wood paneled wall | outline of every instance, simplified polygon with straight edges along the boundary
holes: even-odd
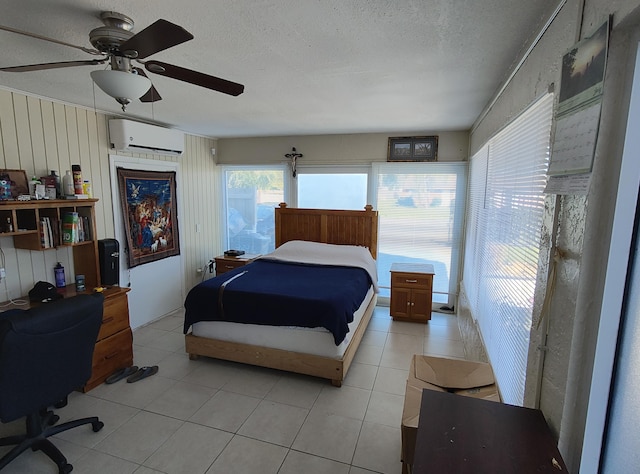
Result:
[[[98,239],[114,237],[114,225],[109,167],[108,116],[92,110],[59,103],[10,91],[0,89],[0,167],[6,169],[24,169],[29,179],[34,175],[38,177],[49,174],[50,170],[57,170],[61,176],[75,164],[81,164],[83,178],[91,181],[93,196],[99,199],[96,207]],[[216,147],[216,140],[185,134],[185,152],[179,157],[139,154],[126,156],[179,162],[182,181],[178,183],[178,198],[182,200],[183,215],[178,217],[182,221],[181,250],[185,278],[184,287],[188,290],[201,279],[195,271],[221,250],[215,204],[219,193],[216,166],[210,150]],[[0,263],[6,270],[6,277],[0,284],[0,301],[25,295],[35,282],[42,280],[54,282],[53,268],[59,260],[65,267],[68,282],[74,278],[73,261],[68,250],[64,248],[38,252],[14,249],[12,237],[3,237],[0,233]],[[180,284],[174,281],[167,281],[168,285]],[[163,291],[160,287],[148,291]]]

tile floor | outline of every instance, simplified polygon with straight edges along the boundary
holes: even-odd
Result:
[[[192,362],[185,353],[181,310],[134,331],[134,364],[140,366],[159,365],[159,374],[130,385],[124,380],[111,385],[104,384],[85,394],[73,393],[66,408],[56,410],[62,421],[97,414],[106,425],[99,433],[93,433],[88,425],[56,435],[54,442],[74,465],[74,473],[126,474],[180,473],[191,474],[295,474],[299,473],[364,474],[378,473],[397,474],[401,472],[400,454],[401,442],[400,427],[405,383],[412,354],[419,353],[464,358],[464,351],[455,316],[435,313],[428,325],[391,321],[387,307],[377,307],[343,386],[339,389],[322,379],[204,358]],[[56,467],[43,453],[27,451],[5,468],[4,473],[57,473]],[[22,432],[23,421],[0,425],[0,436]],[[9,450],[2,446],[0,456]]]

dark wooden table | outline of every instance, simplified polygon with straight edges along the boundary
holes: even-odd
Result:
[[[556,442],[540,410],[526,408],[430,390],[423,390],[420,415],[412,474],[433,473],[519,473],[568,473],[567,469],[558,450]]]

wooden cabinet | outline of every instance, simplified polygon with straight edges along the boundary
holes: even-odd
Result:
[[[92,376],[83,389],[85,393],[103,382],[107,377],[117,370],[133,365],[132,334],[129,323],[128,297],[127,296],[128,288],[113,287],[104,291],[105,298],[102,324],[94,351]]]
[[[15,248],[36,251],[46,251],[61,247],[72,247],[74,270],[75,275],[84,274],[86,293],[92,292],[94,288],[101,286],[98,250],[95,223],[95,206],[97,199],[78,200],[0,201],[0,236],[12,236]],[[132,334],[130,326],[127,294],[128,288],[112,287],[104,291],[104,301],[103,320],[94,351],[92,376],[83,388],[85,392],[104,382],[107,377],[117,370],[133,364]],[[80,237],[71,242],[64,242],[61,224],[68,213],[76,213],[82,226]],[[75,283],[70,281],[66,288],[58,290],[66,297],[72,297],[76,295]],[[48,221],[51,231],[49,238],[44,239],[42,221]]]
[[[215,258],[216,276],[220,275],[226,272],[245,265],[249,263],[259,256],[255,254],[245,254],[238,257],[229,257],[222,255]]]
[[[433,278],[434,274],[433,265],[429,264],[393,263],[391,267],[391,292],[390,313],[394,320],[417,322],[427,322],[431,319]]]

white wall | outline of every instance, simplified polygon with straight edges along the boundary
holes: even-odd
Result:
[[[45,176],[53,169],[63,173],[74,164],[81,164],[83,178],[91,180],[93,195],[100,200],[96,205],[97,239],[116,238],[116,231],[121,229],[119,220],[114,223],[114,209],[109,156],[107,116],[87,109],[0,89],[0,167],[4,169],[23,169],[28,175]],[[170,277],[161,282],[150,282],[145,278],[132,280],[131,299],[149,299],[165,293],[173,295],[171,304],[157,307],[154,311],[142,310],[136,301],[131,306],[131,318],[134,327],[158,318],[179,307],[184,299],[184,293],[177,299],[177,292],[183,293],[200,281],[200,274],[195,271],[207,261],[221,252],[218,221],[214,206],[218,200],[217,171],[211,149],[217,147],[214,139],[185,135],[185,152],[180,157],[172,157],[137,154],[125,154],[129,159],[144,159],[148,162],[179,166],[181,179],[177,184],[179,196],[181,235],[181,268],[169,273]],[[0,301],[25,295],[39,279],[54,282],[53,267],[58,260],[65,266],[67,281],[74,281],[73,258],[68,248],[37,251],[14,249],[12,237],[0,237],[0,243],[7,275],[0,285]],[[121,278],[121,285],[126,285],[129,281]],[[122,249],[125,239],[118,239]]]
[[[182,254],[173,256],[128,269],[128,255],[126,251],[126,237],[124,219],[120,203],[121,199],[117,174],[117,168],[122,168],[149,171],[176,172],[176,184],[182,183],[179,163],[128,157],[116,155],[110,155],[109,160],[112,179],[112,203],[114,218],[115,239],[120,243],[120,286],[132,288],[128,295],[131,327],[135,328],[155,319],[160,315],[179,309],[182,305],[185,292],[183,275],[184,271]],[[182,222],[183,208],[182,203],[183,197],[181,193],[183,186],[176,186],[177,197],[178,236],[182,236],[184,231]],[[163,291],[149,291],[156,288]]]
[[[581,467],[581,473],[598,473],[609,404],[612,400],[611,420],[608,424],[605,461],[603,465],[603,472],[623,472],[639,465],[638,438],[636,434],[639,418],[640,400],[637,395],[640,388],[640,369],[638,346],[640,342],[640,321],[638,307],[639,274],[637,206],[640,183],[640,169],[637,158],[640,154],[640,136],[636,133],[640,125],[640,47],[636,53],[635,68],[627,127],[619,181],[603,298],[589,402]],[[604,382],[612,379],[618,339],[622,345],[617,365],[615,386]],[[634,228],[636,239],[634,243]]]
[[[390,135],[381,133],[367,134],[325,135],[223,139],[218,139],[218,162],[222,164],[240,164],[281,163],[286,161],[284,155],[291,152],[292,147],[305,156],[298,161],[299,165],[314,164],[368,164],[372,162],[383,162],[387,160],[388,136],[438,136],[438,161],[465,161],[468,156],[468,131],[430,132],[416,131]]]

